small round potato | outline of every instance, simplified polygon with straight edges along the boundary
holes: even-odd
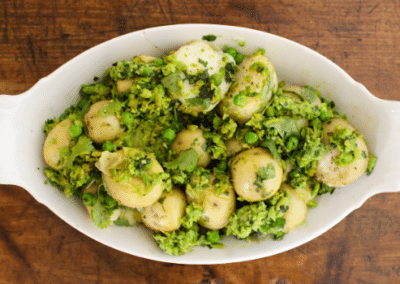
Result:
[[[115,169],[122,168],[125,163],[126,163],[127,155],[132,155],[143,152],[135,148],[124,148],[116,152],[111,153],[107,151],[104,151],[95,166],[103,173],[103,179],[106,184],[110,194],[114,199],[122,204],[122,205],[133,208],[140,208],[149,206],[159,199],[163,190],[163,182],[161,181],[152,188],[150,192],[144,195],[138,191],[145,191],[146,185],[142,178],[131,176],[127,182],[118,182],[113,179],[112,174]],[[162,167],[152,154],[146,154],[151,159],[152,163],[151,168],[147,170],[147,174],[158,173],[164,171]]]
[[[283,190],[289,190],[287,189],[293,190],[297,193],[296,194],[300,196],[304,201],[307,204],[313,199],[312,192],[310,185],[308,184],[303,188],[295,188],[297,189],[292,188],[289,184],[283,182],[280,188]]]
[[[328,185],[334,187],[340,187],[353,182],[360,178],[366,170],[368,166],[368,149],[364,139],[359,137],[356,141],[358,149],[365,152],[367,158],[362,157],[347,166],[343,167],[336,165],[334,161],[341,152],[337,149],[333,149],[327,152],[317,164],[316,175],[319,180]],[[341,118],[333,118],[333,119],[323,124],[323,135],[322,142],[327,145],[329,142],[329,133],[334,133],[337,131],[337,127],[348,128],[353,131],[357,130],[350,125],[347,121]]]
[[[181,224],[180,219],[185,215],[186,201],[185,196],[181,190],[175,187],[174,187],[171,192],[163,192],[159,200],[153,204],[147,207],[140,213],[141,215],[142,222],[149,228],[156,231],[167,232],[173,231],[179,229]]]
[[[69,127],[74,124],[70,119],[66,119],[56,125],[50,132],[47,137],[44,143],[43,152],[44,158],[46,162],[49,166],[55,170],[59,170],[61,168],[60,161],[61,156],[59,152],[59,148],[68,147],[72,139],[69,132]]]
[[[180,131],[171,145],[171,150],[178,154],[182,151],[192,148],[197,152],[198,156],[198,162],[197,167],[207,167],[211,160],[210,153],[206,152],[205,148],[207,144],[207,140],[204,138],[203,131],[199,128],[195,126],[189,126],[188,129]]]
[[[282,168],[279,164],[265,148],[256,148],[247,150],[240,153],[232,160],[231,170],[234,189],[238,195],[242,197],[244,200],[252,202],[264,200],[273,196],[279,188],[282,182],[283,172]],[[260,179],[259,172],[261,168],[274,168],[274,177],[269,179]]]
[[[224,227],[228,224],[229,218],[235,211],[236,201],[235,194],[231,184],[225,192],[219,195],[216,194],[216,186],[213,184],[215,180],[215,176],[211,174],[209,181],[209,187],[205,188],[200,195],[201,196],[196,197],[190,190],[186,189],[186,196],[189,203],[195,203],[201,205],[203,209],[203,214],[201,218],[198,222],[200,225],[211,230],[218,230]]]
[[[257,55],[246,58],[238,67],[238,71],[235,75],[234,82],[229,91],[219,105],[220,112],[224,114],[226,113],[238,123],[243,124],[250,120],[255,113],[264,111],[265,107],[272,96],[272,93],[277,91],[278,85],[278,79],[274,68],[266,56],[262,55]],[[259,71],[265,68],[268,72],[263,71]],[[246,95],[249,91],[250,90],[251,94]],[[261,67],[256,68],[257,64]],[[240,100],[238,96],[242,96]]]
[[[92,105],[87,113],[84,118],[86,124],[88,128],[88,136],[92,139],[97,143],[102,143],[116,139],[119,134],[122,133],[122,128],[121,128],[119,119],[114,115],[103,116],[99,115],[100,110],[107,105],[111,101],[99,101]]]
[[[306,203],[300,195],[293,188],[288,185],[281,187],[281,188],[289,193],[289,207],[288,212],[284,213],[283,217],[286,221],[283,231],[288,232],[292,230],[300,225],[305,221],[307,214],[308,209]]]
[[[233,156],[245,149],[243,145],[243,141],[240,140],[236,138],[231,138],[225,141],[226,150],[226,153],[227,157]]]
[[[134,80],[133,78],[128,78],[130,79],[117,80],[116,85],[118,93],[128,91]],[[150,63],[156,59],[156,57],[152,56],[144,55],[142,56],[138,56],[133,59],[136,61],[146,63]]]
[[[291,85],[283,87],[282,92],[282,94],[297,100],[300,101],[302,101],[302,95],[304,95],[307,87],[303,87],[296,85]],[[318,97],[317,96],[313,102],[313,105],[319,105],[322,103],[320,98]]]

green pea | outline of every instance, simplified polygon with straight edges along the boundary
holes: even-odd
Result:
[[[144,67],[142,70],[141,74],[142,76],[147,77],[151,74],[152,70],[149,68],[148,67]]]
[[[121,115],[122,120],[123,124],[124,124],[128,126],[133,124],[134,120],[134,115],[130,112],[123,112]]]
[[[340,160],[345,164],[349,164],[353,162],[354,160],[354,155],[351,153],[343,153],[343,152],[338,156],[340,156]]]
[[[115,146],[114,145],[111,141],[109,141],[105,142],[102,146],[103,150],[106,151],[113,152],[115,150]]]
[[[242,63],[243,59],[244,59],[244,55],[240,53],[237,53],[235,57],[234,58],[237,65],[240,65],[238,64]]]
[[[321,110],[320,114],[320,118],[322,121],[326,121],[330,119],[332,117],[332,113],[329,111]]]
[[[85,193],[84,193],[82,197],[83,203],[86,206],[93,206],[95,202],[95,198],[94,194],[90,193],[91,192],[87,192]]]
[[[258,140],[258,135],[255,133],[250,131],[245,134],[245,142],[250,145],[254,145]]]
[[[82,133],[82,127],[78,125],[74,124],[69,127],[69,133],[72,138],[75,138],[79,137]]]
[[[171,128],[168,128],[164,130],[162,136],[163,140],[168,144],[172,143],[174,140],[176,136],[176,135],[175,131]]]
[[[212,82],[213,82],[215,86],[219,86],[221,84],[224,77],[224,74],[220,73],[216,73],[214,74],[210,77],[211,81]]]
[[[321,120],[320,120],[316,118],[317,119],[313,119],[311,122],[311,126],[316,127],[314,128],[320,129],[322,126]]]
[[[154,59],[152,63],[156,65],[160,66],[164,65],[164,63],[162,59],[161,58],[157,58],[155,59]]]
[[[272,107],[268,107],[266,111],[266,116],[269,117],[274,117],[274,109]]]
[[[223,171],[225,171],[227,168],[227,162],[226,160],[222,160],[217,166],[218,170]]]
[[[210,243],[215,244],[213,243],[218,243],[220,240],[220,236],[218,231],[214,230],[210,231],[208,231],[207,234],[207,239]]]
[[[237,50],[235,48],[229,47],[227,48],[226,48],[224,52],[230,55],[231,55],[234,59],[237,54]]]
[[[247,97],[242,93],[241,93],[237,95],[233,98],[233,101],[234,105],[239,106],[237,107],[242,107],[246,106],[247,102]]]
[[[286,147],[288,151],[291,151],[296,149],[298,145],[299,141],[297,137],[296,137],[293,136],[289,138],[286,144]]]

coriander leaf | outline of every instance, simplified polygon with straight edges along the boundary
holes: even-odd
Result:
[[[199,58],[198,59],[199,63],[200,63],[205,67],[207,67],[208,63],[208,62],[203,60]]]
[[[119,218],[113,222],[114,225],[119,226],[128,227],[132,227],[132,223],[131,225],[128,220],[123,218]]]
[[[92,144],[92,140],[89,138],[85,136],[80,136],[78,142],[71,148],[71,152],[70,153],[65,159],[65,167],[68,168],[72,169],[75,158],[79,156],[80,155],[87,155],[91,154],[92,151],[96,149],[94,147]]]
[[[122,103],[117,101],[113,102],[111,102],[102,107],[97,114],[97,116],[106,117],[114,114],[122,109]]]
[[[265,123],[265,127],[270,128],[275,128],[279,135],[283,138],[291,136],[297,136],[300,134],[298,128],[297,130],[296,121],[292,118],[287,116],[283,116],[282,118],[271,119],[266,121]]]
[[[267,167],[260,167],[258,170],[258,175],[264,180],[272,179],[275,178],[276,175],[275,171],[275,167],[273,163],[269,163]]]
[[[92,209],[91,214],[92,219],[93,221],[98,227],[103,229],[107,227],[111,222],[110,218],[112,214],[112,212],[104,206],[101,202],[99,198],[98,198]]]
[[[190,172],[194,171],[197,166],[198,159],[198,155],[196,151],[192,148],[188,149],[180,152],[178,157],[174,160],[173,161],[164,163],[164,167],[168,168],[169,169],[178,169],[182,171],[186,171]]]
[[[180,88],[178,86],[178,82],[182,79],[180,76],[179,72],[175,72],[168,75],[162,79],[161,80],[162,85],[172,94],[176,94],[180,92]]]
[[[310,103],[310,104],[314,104],[317,101],[318,97],[319,91],[310,86],[303,86],[302,88],[302,92],[299,94],[298,95],[304,100]]]
[[[281,156],[277,149],[275,142],[271,139],[267,139],[260,145],[263,147],[267,148],[270,152],[275,160],[281,162]]]

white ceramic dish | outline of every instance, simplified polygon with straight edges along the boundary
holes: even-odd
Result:
[[[359,207],[371,196],[379,193],[400,190],[400,102],[382,100],[375,97],[362,85],[356,82],[340,68],[329,60],[304,46],[274,35],[250,29],[228,26],[192,24],[159,27],[131,33],[111,40],[90,49],[65,64],[47,77],[42,79],[28,91],[18,96],[0,95],[0,183],[18,185],[30,192],[38,202],[42,203],[73,227],[101,243],[132,255],[159,261],[187,264],[211,264],[237,262],[265,257],[280,253],[301,245],[317,237],[335,225],[352,211]],[[289,234],[281,241],[266,240],[259,243],[250,243],[232,238],[224,239],[225,249],[196,248],[194,252],[181,256],[170,256],[162,252],[154,242],[149,231],[140,226],[133,228],[112,227],[104,230],[97,228],[88,217],[82,205],[75,198],[69,198],[50,185],[45,185],[43,171],[45,164],[41,151],[45,136],[41,128],[46,119],[58,116],[69,106],[78,101],[78,92],[81,85],[93,82],[93,76],[100,76],[112,63],[138,55],[152,55],[159,56],[188,42],[209,34],[213,34],[219,36],[214,43],[222,46],[226,44],[236,47],[247,54],[262,46],[276,69],[279,79],[294,83],[311,85],[320,89],[323,96],[333,99],[341,112],[348,114],[349,121],[359,129],[367,139],[370,150],[378,156],[378,162],[372,175],[368,177],[364,176],[355,183],[339,189],[332,195],[325,195],[320,198],[318,207],[310,210],[305,224]],[[239,41],[246,41],[246,47],[239,47]]]

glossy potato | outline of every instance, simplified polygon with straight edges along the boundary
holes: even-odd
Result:
[[[273,196],[279,188],[282,182],[283,172],[282,168],[278,162],[274,160],[271,154],[265,148],[255,148],[253,149],[247,150],[240,153],[233,159],[231,167],[233,186],[236,193],[245,200],[252,202],[264,200]],[[272,164],[275,169],[275,177],[268,179],[263,179],[261,188],[255,184],[258,178],[258,172],[260,168],[268,168]]]
[[[317,164],[316,175],[319,180],[332,187],[340,187],[353,182],[360,178],[366,170],[368,166],[368,148],[363,138],[358,137],[356,141],[358,149],[365,152],[367,158],[362,157],[356,160],[348,166],[342,167],[336,165],[334,161],[341,152],[337,149],[333,149],[327,152]],[[350,125],[347,121],[341,118],[334,118],[327,122],[323,123],[323,137],[322,141],[327,145],[329,142],[329,133],[335,133],[338,126],[345,128],[348,128],[353,131],[357,130]]]
[[[172,144],[170,145],[171,150],[178,154],[182,151],[192,148],[197,152],[198,156],[198,162],[197,167],[207,167],[211,160],[210,154],[204,150],[207,144],[207,140],[204,138],[203,131],[195,126],[189,126],[188,129],[183,130],[179,132]]]
[[[226,150],[226,153],[227,157],[230,157],[235,155],[245,149],[243,145],[243,141],[240,140],[236,138],[231,138],[225,141]]]
[[[250,120],[253,115],[258,112],[262,112],[265,108],[272,95],[278,89],[278,79],[274,68],[268,58],[260,54],[246,58],[238,67],[238,71],[235,75],[234,79],[234,83],[220,104],[219,107],[220,112],[228,115],[237,122],[243,124]],[[258,64],[268,71],[266,72],[261,71],[253,66]],[[242,104],[236,102],[237,100],[236,96],[240,96],[242,93]],[[248,95],[244,95],[249,92],[251,93]]]
[[[281,188],[289,193],[289,207],[288,211],[284,213],[283,217],[286,221],[283,231],[288,232],[292,230],[302,224],[305,220],[307,215],[308,209],[306,203],[300,195],[290,186],[286,184]]]
[[[161,181],[154,186],[150,192],[144,195],[143,192],[147,186],[141,177],[131,176],[127,182],[118,182],[114,180],[112,176],[113,170],[123,168],[127,159],[127,155],[133,155],[137,153],[142,153],[139,149],[131,148],[123,148],[123,149],[113,153],[106,151],[104,151],[95,166],[103,173],[103,179],[106,184],[110,194],[114,199],[122,204],[122,205],[133,208],[140,208],[149,206],[159,199],[163,190],[163,182]],[[145,172],[149,174],[163,172],[163,169],[153,155],[147,153],[147,156],[151,159],[152,163],[151,168]]]
[[[142,212],[140,213],[143,224],[152,230],[164,232],[168,232],[176,230],[180,228],[181,224],[180,219],[185,215],[186,201],[185,196],[181,190],[175,187],[174,187],[171,192],[163,192],[163,193],[158,201],[149,206],[144,208]]]
[[[56,125],[50,132],[46,138],[43,148],[43,152],[44,158],[46,162],[49,166],[55,170],[59,170],[62,166],[60,164],[60,160],[61,156],[59,152],[60,148],[68,147],[72,139],[69,132],[69,127],[74,124],[70,119],[66,119]]]
[[[100,110],[107,105],[111,101],[99,101],[92,105],[87,113],[84,118],[86,124],[88,128],[88,135],[94,142],[98,143],[102,143],[116,139],[119,134],[122,133],[122,128],[121,128],[119,119],[114,115],[109,115],[105,117],[99,115]]]
[[[211,230],[218,230],[222,228],[228,224],[229,218],[235,210],[236,202],[235,194],[233,189],[231,185],[228,187],[227,191],[219,195],[216,194],[216,187],[213,183],[215,179],[215,175],[211,175],[209,181],[209,187],[205,188],[200,195],[201,196],[196,197],[190,190],[186,189],[186,195],[189,203],[195,203],[200,205],[203,209],[203,214],[201,218],[198,222],[201,226]]]
[[[229,63],[235,63],[234,59],[229,54],[225,54],[220,48],[212,45],[206,41],[201,40],[191,42],[179,48],[174,54],[176,56],[176,60],[184,64],[187,68],[188,75],[197,75],[201,72],[207,71],[211,79],[215,75]],[[190,99],[200,99],[198,84],[192,84],[187,80],[185,80],[185,76],[182,72],[180,75],[183,80],[178,93],[173,93],[172,97],[181,101],[182,105],[182,111],[191,114],[196,115],[201,112],[205,113],[213,109],[225,95],[231,85],[231,82],[227,82],[225,75],[221,76],[221,80],[219,85],[214,85],[213,87],[215,91],[209,103],[208,107],[204,109],[201,105],[191,103]]]

